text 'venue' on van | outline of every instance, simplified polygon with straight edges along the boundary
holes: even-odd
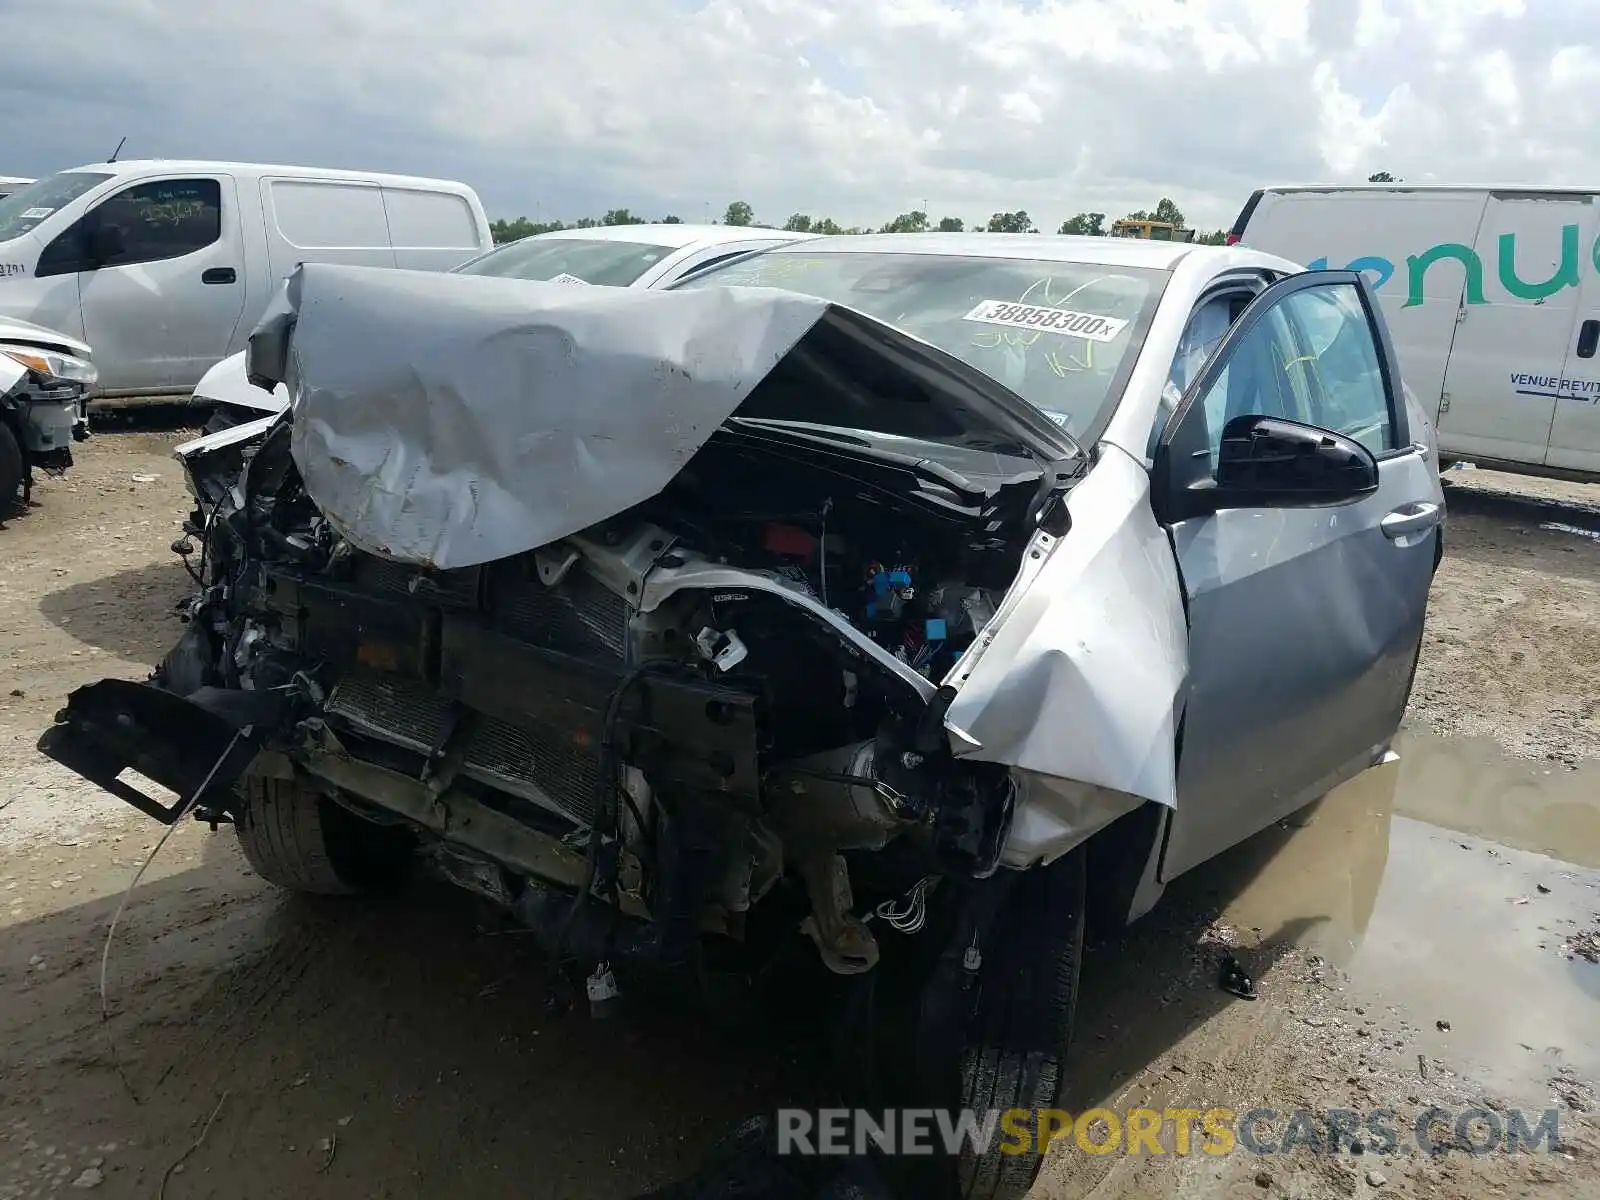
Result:
[[[1229,238],[1313,267],[1346,268],[1362,272],[1380,299],[1410,386],[1436,419],[1441,458],[1534,473],[1600,481],[1600,189],[1445,186],[1400,184],[1276,187],[1256,191],[1241,213]]]

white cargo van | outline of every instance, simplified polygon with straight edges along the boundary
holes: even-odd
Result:
[[[1253,193],[1228,238],[1306,265],[1361,270],[1377,291],[1409,384],[1436,417],[1441,461],[1464,460],[1527,473],[1600,480],[1600,190],[1383,184],[1375,185],[1272,187]]]
[[[99,374],[98,397],[139,397],[189,393],[210,365],[239,350],[281,280],[303,261],[446,270],[490,248],[492,240],[483,207],[471,187],[439,180],[323,169],[211,162],[129,161],[84,165],[35,182],[0,201],[0,314],[54,328],[91,344]]]

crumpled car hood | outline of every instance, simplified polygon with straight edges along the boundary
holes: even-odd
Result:
[[[249,341],[248,376],[258,388],[287,384],[293,413],[292,453],[311,497],[340,534],[366,552],[444,570],[477,565],[553,543],[657,495],[730,416],[811,421],[1027,454],[1047,463],[1071,457],[1078,449],[1050,420],[996,382],[946,353],[852,310],[801,294],[762,288],[713,288],[676,291],[574,287],[508,279],[310,263],[292,274]]]

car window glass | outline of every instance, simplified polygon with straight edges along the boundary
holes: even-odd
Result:
[[[1305,349],[1299,374],[1317,394],[1317,425],[1356,439],[1375,454],[1396,448],[1396,428],[1377,345],[1360,296],[1352,284],[1314,288],[1292,296],[1286,314],[1295,325]]]
[[[137,184],[116,193],[91,211],[91,228],[120,228],[123,243],[121,251],[102,260],[98,266],[115,266],[158,261],[183,256],[215,243],[221,238],[220,185],[216,179],[170,179]]]
[[[1192,313],[1181,337],[1167,382],[1164,386],[1149,436],[1147,455],[1153,458],[1157,444],[1167,422],[1180,403],[1183,396],[1248,302],[1250,295],[1241,293],[1213,297],[1205,301]]]
[[[753,250],[759,248],[759,244],[742,244],[738,248],[726,253],[720,254],[705,261],[694,265],[685,272],[682,278],[687,278],[714,267],[718,266]]]
[[[1202,304],[1192,316],[1182,335],[1170,374],[1170,381],[1180,395],[1185,392],[1226,333],[1236,313],[1233,299],[1225,296],[1214,298]]]
[[[457,273],[538,281],[555,281],[626,287],[638,280],[647,270],[675,252],[677,247],[610,239],[554,238],[536,235],[498,248],[457,268]]]
[[[1292,377],[1300,353],[1293,332],[1280,304],[1264,314],[1233,348],[1223,370],[1213,380],[1199,401],[1199,409],[1204,415],[1208,446],[1213,472],[1218,460],[1222,432],[1229,419],[1246,414],[1275,416],[1303,422],[1310,418],[1310,407]]]
[[[110,178],[109,174],[89,172],[63,172],[23,187],[0,200],[0,242],[11,240],[29,232],[60,209],[97,185]]]
[[[1292,292],[1267,311],[1231,349],[1227,363],[1199,400],[1195,419],[1204,419],[1213,472],[1218,458],[1222,431],[1228,421],[1240,415],[1275,416],[1347,434],[1377,453],[1393,447],[1394,429],[1387,389],[1365,310],[1353,286],[1344,283]]]

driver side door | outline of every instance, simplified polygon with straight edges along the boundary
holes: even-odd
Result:
[[[1163,854],[1161,879],[1168,880],[1312,801],[1381,757],[1403,714],[1421,636],[1444,502],[1436,471],[1410,436],[1398,367],[1386,326],[1368,288],[1354,272],[1299,273],[1272,285],[1250,304],[1189,388],[1161,435],[1152,476],[1152,502],[1170,537],[1180,569],[1189,626],[1189,667],[1177,776],[1177,802]],[[1288,500],[1188,515],[1179,493],[1215,481],[1225,423],[1246,414],[1284,418],[1354,438],[1371,451],[1378,465],[1378,489],[1343,503],[1309,506]]]
[[[38,275],[76,275],[85,340],[93,347],[101,395],[160,394],[190,391],[207,369],[226,354],[245,303],[241,226],[233,178],[220,175],[143,180],[109,194],[48,246],[39,260]],[[101,241],[113,232],[115,241]]]

